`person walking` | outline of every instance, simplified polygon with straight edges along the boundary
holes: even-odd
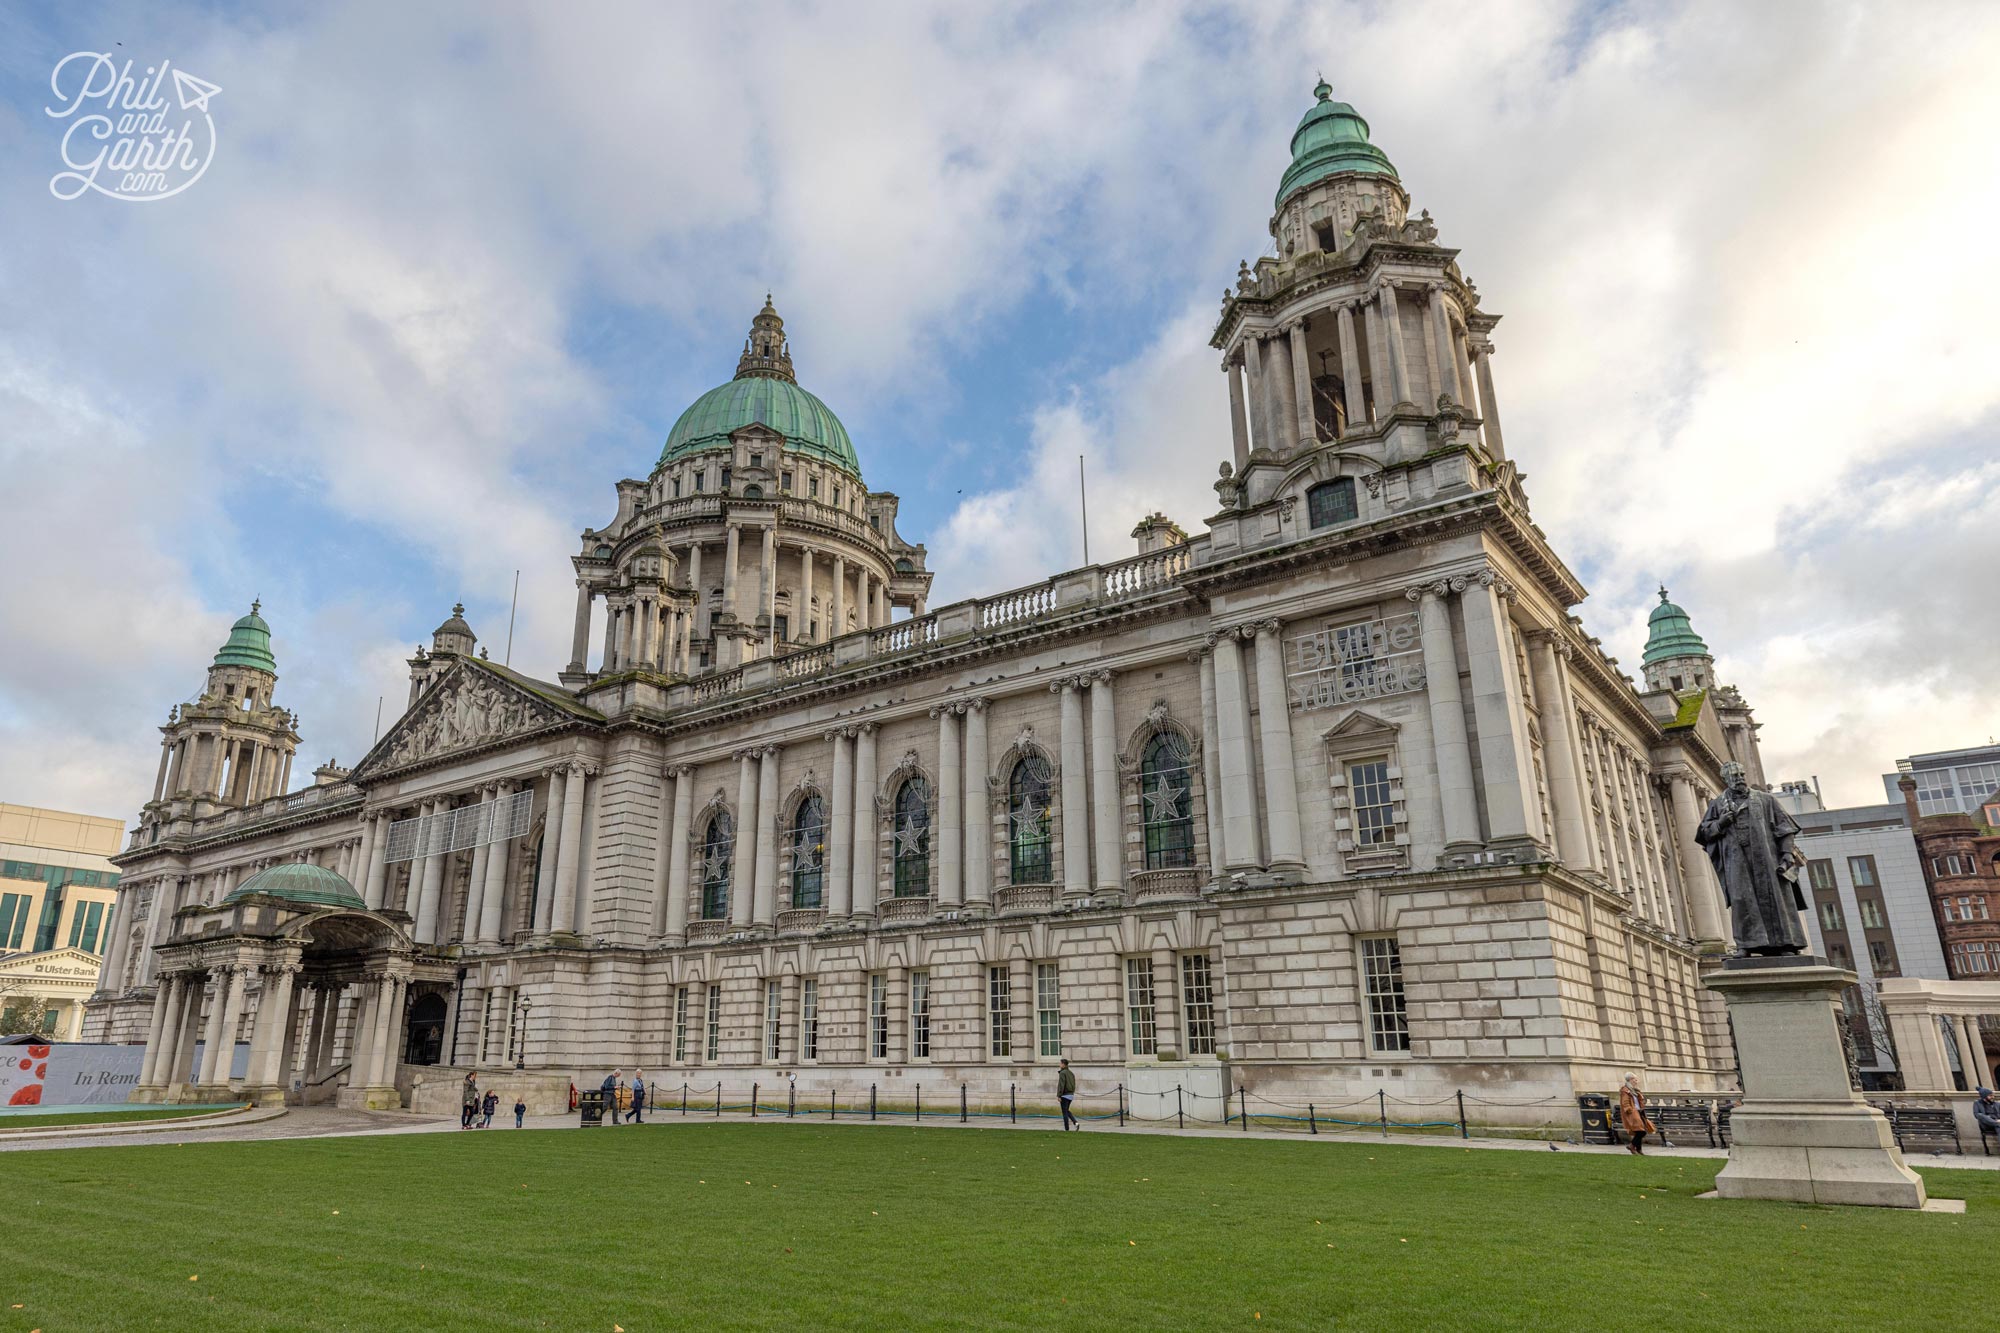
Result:
[[[603,1102],[604,1114],[602,1122],[615,1126],[618,1122],[618,1099],[622,1070],[615,1069],[605,1077],[600,1087]]]
[[[1077,1089],[1076,1077],[1070,1067],[1067,1058],[1062,1058],[1058,1075],[1058,1098],[1063,1118],[1063,1127],[1066,1132],[1072,1129],[1081,1130],[1081,1123],[1073,1113],[1072,1105]]]
[[[476,1110],[480,1103],[480,1096],[475,1073],[467,1073],[462,1089],[462,1112],[461,1129],[470,1128]]]
[[[485,1095],[481,1104],[482,1116],[480,1128],[490,1128],[493,1116],[497,1108],[499,1100],[497,1093],[489,1090]]]
[[[1658,1127],[1645,1114],[1645,1097],[1639,1086],[1636,1074],[1627,1074],[1619,1093],[1619,1113],[1621,1125],[1628,1135],[1628,1151],[1636,1155],[1643,1155],[1643,1142],[1649,1133],[1658,1134]]]
[[[636,1069],[631,1085],[631,1105],[628,1115],[628,1120],[633,1123],[643,1123],[642,1113],[646,1090],[642,1069]]]
[[[524,1100],[518,1097],[513,1109],[516,1129],[523,1128],[524,1118],[527,1109]]]

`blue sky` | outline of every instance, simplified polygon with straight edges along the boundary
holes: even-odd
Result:
[[[1198,527],[1228,445],[1225,387],[1206,336],[1237,261],[1259,254],[1288,135],[1321,71],[1362,114],[1497,313],[1499,403],[1541,523],[1593,589],[1585,622],[1634,664],[1653,587],[1666,580],[1758,710],[1777,776],[1822,775],[1848,801],[1899,754],[1984,740],[2000,723],[1987,681],[2000,637],[1978,569],[1994,567],[1995,273],[1982,254],[1940,278],[1903,264],[1994,211],[1992,67],[2000,28],[1983,5],[1609,5],[1512,0],[1490,4],[1130,5],[54,6],[0,11],[0,484],[16,517],[0,537],[0,796],[126,815],[146,796],[166,707],[192,693],[230,620],[261,595],[311,763],[366,749],[379,696],[403,697],[406,657],[458,599],[497,656],[515,568],[523,570],[514,664],[548,676],[566,656],[575,534],[610,516],[616,479],[645,475],[680,408],[729,374],[751,313],[774,291],[803,381],[846,421],[873,486],[901,494],[903,534],[929,544],[940,600],[1029,582],[1078,562],[1075,457],[1089,455],[1093,555],[1125,551],[1133,521],[1155,507]],[[215,164],[187,193],[146,205],[50,196],[59,135],[43,112],[56,60],[98,48],[166,60],[217,84]]]

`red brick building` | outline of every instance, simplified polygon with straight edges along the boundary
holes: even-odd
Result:
[[[1952,979],[1992,980],[2000,976],[2000,828],[1990,821],[2000,819],[2000,801],[1987,801],[1978,816],[1960,813],[1919,816],[1915,779],[1905,775],[1899,783],[1913,829]]]

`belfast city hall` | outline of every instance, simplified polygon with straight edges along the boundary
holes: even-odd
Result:
[[[800,1094],[905,1097],[922,1085],[1004,1104],[1011,1086],[1050,1093],[1059,1057],[1095,1087],[1422,1099],[1487,1088],[1521,1101],[1613,1086],[1629,1070],[1660,1090],[1726,1087],[1736,1065],[1720,1004],[1699,983],[1732,942],[1695,823],[1732,759],[1763,782],[1751,712],[1664,592],[1636,681],[1574,617],[1586,590],[1535,525],[1495,395],[1492,314],[1359,115],[1322,84],[1295,131],[1270,218],[1270,253],[1236,273],[1214,328],[1233,438],[1217,440],[1214,512],[1141,521],[1130,553],[1022,587],[932,606],[925,548],[898,534],[896,495],[871,487],[845,427],[802,383],[819,330],[788,330],[767,298],[728,379],[686,407],[645,477],[615,482],[615,511],[574,549],[575,621],[567,661],[530,675],[489,661],[458,608],[412,658],[407,708],[359,763],[290,780],[297,735],[261,607],[237,621],[196,696],[166,714],[158,778],[123,851],[115,921],[86,1039],[146,1043],[137,1100],[310,1102],[446,1110],[464,1073],[549,1111],[614,1067],[643,1067],[656,1088],[795,1084]],[[1526,459],[1561,442],[1516,440]]]

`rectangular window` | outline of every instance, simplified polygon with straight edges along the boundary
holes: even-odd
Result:
[[[1875,862],[1873,856],[1852,856],[1847,859],[1852,882],[1856,888],[1872,888],[1878,885]]]
[[[1357,846],[1378,846],[1394,843],[1393,809],[1386,757],[1353,763],[1348,766],[1349,797],[1352,811],[1353,839]]]
[[[833,503],[835,507],[841,507],[843,502],[843,488],[837,485],[833,489]]]
[[[1215,1055],[1214,998],[1210,958],[1204,954],[1186,954],[1181,958],[1183,1011],[1187,1040],[1187,1055]]]
[[[879,532],[880,526],[878,514],[870,514],[868,520],[871,527]]]
[[[763,457],[761,453],[751,453],[749,456],[749,465],[753,468],[761,468],[763,465]]]
[[[33,949],[38,952],[54,948],[56,944],[56,934],[64,899],[64,891],[62,887],[53,886],[44,894],[41,917],[37,927]]]
[[[15,949],[21,948],[33,901],[27,894],[6,894],[0,896],[0,948]]]
[[[818,988],[816,978],[807,978],[802,982],[800,1020],[801,1044],[801,1061],[811,1062],[817,1060],[818,1014]]]
[[[80,905],[77,912],[73,917],[68,939],[68,947],[79,948],[86,952],[96,952],[97,940],[103,913],[103,903],[92,902]]]
[[[675,989],[674,1012],[673,1061],[679,1066],[687,1063],[688,989],[685,985]]]
[[[680,478],[676,477],[671,480],[671,498],[679,498],[681,494],[681,483]]]
[[[781,1059],[781,987],[778,979],[767,979],[765,995],[766,1002],[765,1015],[765,1060],[775,1062]]]
[[[988,968],[989,992],[988,1020],[989,1056],[993,1058],[1007,1058],[1011,1056],[1011,980],[1009,968],[1004,964]]]
[[[910,1059],[915,1060],[929,1060],[931,1053],[931,1029],[929,995],[929,973],[925,971],[912,971],[910,975]]]
[[[1364,989],[1370,1025],[1371,1050],[1379,1053],[1408,1052],[1410,1047],[1407,1012],[1398,942],[1394,938],[1374,937],[1361,940]]]
[[[1129,1049],[1133,1056],[1148,1056],[1157,1054],[1157,1037],[1152,960],[1148,957],[1130,957],[1125,960]]]
[[[1827,931],[1844,930],[1844,919],[1839,904],[1831,900],[1820,903],[1820,912],[1822,928]]]
[[[1810,882],[1814,889],[1831,893],[1837,889],[1831,860],[1808,860],[1807,866]]]
[[[781,492],[786,493],[790,493],[793,489],[793,473],[789,470],[781,472]]]
[[[1059,964],[1053,963],[1039,963],[1036,968],[1036,997],[1038,1044],[1039,1055],[1048,1058],[1059,1057],[1062,1053]]]
[[[1871,940],[1868,945],[1872,963],[1878,971],[1887,970],[1893,968],[1893,959],[1888,944],[1880,940]]]
[[[1873,899],[1862,899],[1859,905],[1863,926],[1868,929],[1885,929],[1885,922],[1880,903]]]
[[[886,987],[886,975],[878,973],[869,976],[869,1057],[876,1060],[886,1060],[888,1056],[888,1029]]]
[[[720,1023],[720,1004],[721,988],[719,984],[710,984],[707,989],[705,1012],[706,1036],[705,1042],[706,1060],[713,1063],[719,1059]]]
[[[808,493],[810,498],[817,498],[819,495],[819,480],[817,476],[811,476],[808,480]]]
[[[1973,898],[1971,905],[1975,914],[1973,919],[1982,920],[1988,920],[1988,899],[1983,895]]]
[[[790,638],[789,629],[789,617],[785,615],[779,615],[774,618],[773,626],[775,639],[779,642],[788,642]]]
[[[730,491],[734,469],[729,465],[724,465],[721,469],[721,473],[719,489],[726,493]]]
[[[697,470],[692,473],[692,491],[697,494],[704,491],[705,470]]]

